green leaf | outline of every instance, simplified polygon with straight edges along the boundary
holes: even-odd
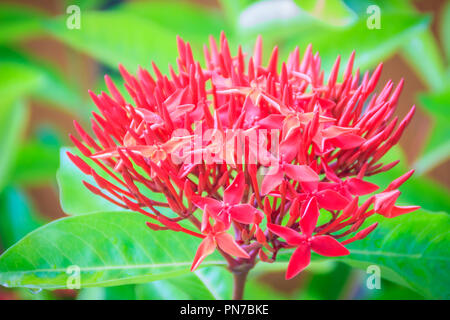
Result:
[[[67,81],[60,72],[50,65],[42,62],[19,51],[6,47],[0,47],[0,63],[5,63],[17,66],[29,73],[28,77],[33,77],[35,78],[30,84],[30,91],[32,96],[51,104],[48,105],[59,107],[67,111],[76,112],[79,114],[89,111],[79,91],[75,88],[74,84]],[[26,84],[28,82],[22,81]],[[27,76],[21,76],[25,78]]]
[[[82,183],[83,180],[93,185],[97,184],[92,176],[87,176],[76,167],[68,157],[66,153],[68,151],[79,155],[78,149],[72,148],[61,148],[60,155],[60,166],[56,175],[60,193],[60,198],[61,206],[64,212],[69,215],[77,215],[108,211],[111,212],[130,212],[108,201],[101,197],[90,192]],[[152,193],[146,186],[138,184],[137,186],[143,194],[153,200],[162,202],[166,201],[165,196],[161,193]],[[169,217],[177,216],[168,208],[164,207],[156,207],[159,211]],[[105,179],[115,184],[118,183],[107,174],[100,169],[96,172]],[[85,161],[93,168],[99,168],[92,160],[82,156]],[[122,200],[118,199],[107,191],[103,190],[106,195],[121,202]]]
[[[219,1],[221,8],[224,13],[227,22],[229,26],[231,26],[235,31],[236,29],[239,15],[244,9],[247,6],[251,3],[257,1],[255,0],[219,0]]]
[[[18,98],[22,98],[40,85],[42,79],[40,75],[36,72],[19,63],[0,61],[0,68],[1,72],[0,77],[0,95],[2,98],[1,104],[3,109],[5,105],[7,105],[13,102]]]
[[[310,273],[306,276],[309,280],[304,281],[304,285],[298,290],[297,295],[298,299],[303,300],[335,300],[345,298],[343,295],[345,294],[346,284],[351,279],[349,279],[352,269],[348,265],[341,263],[334,263],[332,269],[327,272],[318,273],[308,268],[306,272]]]
[[[380,7],[382,13],[391,12],[402,12],[407,13],[413,12],[414,7],[410,1],[400,0],[380,0],[375,2],[370,0],[344,0],[345,4],[359,15],[363,15],[367,13],[368,6],[375,4]]]
[[[416,162],[414,166],[416,169],[418,174],[424,174],[446,161],[450,158],[450,141],[446,141],[422,155]],[[433,132],[433,136],[441,137],[441,130],[448,132],[447,127],[443,128],[437,132],[436,127]]]
[[[428,112],[432,114],[433,116],[445,119],[446,121],[450,123],[450,112],[448,106],[450,102],[450,89],[439,92],[422,94],[418,97],[420,101]]]
[[[328,24],[336,26],[343,26],[348,24],[352,22],[357,18],[355,14],[343,1],[339,0],[330,0],[326,1],[318,0],[296,0],[297,5],[314,17]]]
[[[136,290],[138,299],[151,300],[222,300],[231,299],[231,293],[232,277],[231,273],[222,267],[207,267],[197,270],[192,273],[169,279],[156,281],[150,283],[137,286]]]
[[[322,26],[319,21],[300,9],[294,2],[288,1],[267,0],[265,1],[257,1],[253,2],[241,11],[237,22],[238,34],[248,35],[252,42],[255,35],[261,33],[265,39],[274,37],[279,40],[309,28]],[[281,43],[277,43],[279,46]]]
[[[450,236],[448,230],[450,226],[450,215],[442,212],[436,213],[421,210],[391,219],[384,218],[378,215],[370,217],[362,227],[368,226],[376,221],[380,224],[367,238],[352,243],[346,246],[350,251],[350,256],[331,258],[335,261],[342,261],[354,267],[366,270],[369,265],[378,265],[381,270],[381,277],[411,289],[428,298],[439,299],[448,299],[450,295],[450,278],[447,271],[450,266],[450,258],[448,254],[448,243]],[[286,265],[294,249],[290,249],[279,252],[276,264]],[[330,259],[313,253],[311,258],[315,261],[324,261]]]
[[[0,192],[9,181],[11,171],[16,157],[18,148],[28,120],[28,115],[29,111],[24,104],[20,102],[14,103],[5,103],[7,104],[0,103],[0,179]]]
[[[290,49],[299,44],[303,49],[307,44],[312,43],[314,49],[320,52],[325,69],[331,68],[338,54],[345,58],[349,57],[352,51],[356,50],[355,65],[363,69],[370,67],[389,57],[393,53],[403,44],[415,37],[417,33],[425,29],[429,23],[430,18],[421,16],[408,14],[393,14],[387,13],[383,15],[383,21],[380,29],[368,29],[366,25],[366,19],[364,18],[349,26],[344,28],[331,28],[327,27],[310,29],[300,36],[296,35],[290,37]]]
[[[20,146],[16,160],[10,178],[13,183],[24,185],[35,185],[47,182],[53,182],[59,165],[59,147],[48,145],[38,141],[32,140]]]
[[[141,2],[127,3],[117,8],[117,11],[128,13],[146,20],[183,37],[188,42],[196,41],[200,44],[207,43],[209,35],[218,36],[221,31],[228,31],[224,18],[219,11],[185,1],[154,1],[150,2]],[[175,42],[175,39],[170,40]]]
[[[75,151],[68,148],[62,148],[60,152],[60,165],[56,175],[59,188],[61,206],[65,214],[76,215],[103,212],[108,211],[125,211],[124,209],[117,206],[99,196],[93,194],[82,184],[82,180],[90,183],[96,185],[94,178],[84,175],[72,162],[68,157],[66,153],[68,151],[74,152]]]
[[[0,241],[4,248],[6,248],[12,245],[18,241],[28,233],[42,225],[43,223],[42,219],[36,215],[36,214],[29,204],[27,199],[23,193],[16,189],[9,187],[2,192],[0,196]]]
[[[66,4],[65,8],[66,7],[74,4],[79,6],[82,13],[85,10],[98,9],[103,7],[104,8],[109,5],[111,5],[110,1],[108,0],[75,0],[77,1],[69,0],[63,0]]]
[[[149,282],[189,273],[190,266],[200,240],[182,233],[152,231],[145,224],[147,217],[136,213],[105,212],[64,218],[48,224],[30,233],[0,256],[0,284],[11,287],[20,287],[54,289],[65,288],[70,275],[66,273],[68,266],[78,266],[80,271],[81,288],[103,286],[111,286]],[[226,264],[216,252],[202,262],[202,267]]]
[[[121,285],[123,286],[105,287],[96,287],[81,289],[77,297],[77,300],[136,300],[136,285]]]
[[[0,34],[0,43],[7,42],[13,42],[24,39],[37,34],[41,31],[41,24],[43,17],[42,13],[28,7],[6,4],[0,4],[0,30],[3,30]]]
[[[440,50],[435,38],[430,30],[426,29],[422,33],[417,34],[408,41],[404,42],[401,52],[410,65],[429,87],[435,90],[441,90],[445,81],[444,63],[441,55]],[[382,22],[392,23],[392,21],[386,19],[386,14],[397,14],[399,13],[414,16],[418,15],[418,11],[411,1],[397,0],[392,0],[388,1],[380,1],[375,4],[380,8]],[[373,1],[359,0],[345,0],[348,6],[357,12],[361,16],[366,13],[366,8],[370,5],[374,5]]]
[[[280,46],[285,53],[297,46],[304,49],[308,44],[312,44],[314,50],[320,52],[323,66],[325,70],[330,70],[338,54],[347,59],[354,50],[356,51],[355,66],[365,69],[374,65],[391,55],[403,45],[416,36],[418,32],[425,30],[429,24],[430,18],[422,15],[401,12],[383,11],[380,29],[368,29],[367,24],[368,15],[364,12],[355,23],[338,28],[321,23],[300,10],[296,10],[296,6],[290,2],[283,2],[284,10],[280,8],[278,1],[268,0],[250,6],[240,15],[240,30],[244,37],[249,40],[260,32],[266,41]]]
[[[348,245],[351,254],[342,259],[345,262],[357,267],[365,268],[369,265],[378,265],[381,269],[381,276],[415,290],[425,297],[437,299],[448,299],[450,295],[450,278],[447,271],[450,267],[450,258],[448,254],[448,243],[450,239],[449,229],[450,225],[450,216],[446,213],[432,213],[422,210],[392,219],[383,218],[378,216],[369,218],[366,224],[370,224],[376,221],[380,222],[379,226],[365,239]]]
[[[249,279],[247,280],[244,291],[244,299],[247,300],[286,300],[290,298],[286,293],[277,290],[260,281],[259,279],[251,277],[251,270],[250,272]]]
[[[421,295],[414,291],[410,289],[392,282],[388,281],[383,281],[381,288],[376,290],[372,290],[368,289],[365,282],[370,275],[365,272],[361,272],[361,281],[364,282],[364,286],[365,286],[362,299],[367,300],[424,300],[425,298]]]
[[[425,146],[425,150],[421,156],[416,162],[414,166],[419,174],[423,174],[431,170],[441,164],[450,159],[450,142],[448,139],[450,132],[449,126],[450,122],[450,114],[448,111],[448,105],[450,101],[450,90],[447,89],[443,91],[434,93],[420,95],[419,97],[421,104],[431,115],[434,121],[434,124],[431,130],[431,134]]]
[[[98,59],[102,62],[114,68],[120,63],[134,72],[139,65],[148,67],[152,60],[156,61],[163,71],[169,62],[174,63],[177,54],[176,45],[176,34],[159,26],[153,22],[126,12],[108,11],[101,12],[86,12],[81,15],[81,28],[71,30],[66,27],[65,17],[50,20],[45,24],[49,32],[65,43]]]
[[[438,44],[430,30],[426,30],[404,44],[402,52],[404,56],[411,66],[431,90],[439,91],[445,88],[445,71],[444,62],[440,52]]]

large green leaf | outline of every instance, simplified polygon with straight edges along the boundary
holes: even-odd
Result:
[[[253,278],[251,272],[245,285],[244,292],[244,299],[247,300],[286,300],[290,298],[288,294],[275,289],[267,284],[262,282],[259,278]]]
[[[149,67],[151,60],[156,61],[164,71],[169,62],[174,63],[177,54],[176,45],[176,34],[162,27],[151,21],[126,12],[109,11],[101,12],[82,12],[81,28],[71,30],[66,27],[65,17],[50,21],[46,24],[46,28],[61,41],[96,58],[114,68],[120,63],[134,72],[139,65]]]
[[[349,264],[354,267],[365,270],[370,265],[376,265],[380,267],[382,277],[411,289],[428,298],[445,299],[450,298],[450,278],[447,271],[450,266],[450,253],[448,247],[450,236],[449,230],[450,224],[450,216],[446,213],[433,213],[421,210],[392,219],[388,219],[377,215],[368,219],[364,226],[371,224],[378,220],[379,226],[365,239],[351,243],[347,247],[350,251],[350,255],[340,258],[332,258]],[[292,253],[292,249],[279,252],[276,264],[285,265]],[[313,261],[329,259],[313,253]]]
[[[366,267],[374,264],[380,267],[382,276],[413,289],[425,297],[439,299],[450,299],[450,278],[447,271],[450,267],[450,254],[448,246],[450,239],[449,229],[450,225],[450,216],[446,213],[432,213],[421,210],[416,212],[392,219],[376,217],[369,219],[367,224],[379,221],[379,226],[365,239],[348,245],[351,254],[342,260],[357,267]]]
[[[11,287],[20,287],[54,289],[65,288],[70,275],[66,273],[68,266],[79,266],[81,287],[111,286],[154,281],[188,273],[191,263],[200,240],[182,233],[152,231],[145,225],[146,217],[136,213],[105,212],[64,218],[48,224],[32,232],[6,251],[0,258],[0,284]],[[201,266],[224,265],[224,262],[216,252],[203,262]]]
[[[121,285],[123,286],[103,287],[97,287],[85,288],[81,290],[77,296],[77,300],[136,300],[136,285]]]
[[[346,285],[349,281],[352,273],[352,268],[345,264],[341,263],[334,263],[332,268],[327,272],[318,273],[308,267],[307,272],[308,272],[307,279],[303,282],[303,286],[297,292],[298,299],[303,300],[335,300],[349,298],[344,296],[347,290]]]
[[[153,300],[222,300],[231,299],[231,287],[233,282],[231,273],[222,267],[207,267],[198,270],[192,273],[173,278],[156,281],[146,284],[138,285],[136,289],[138,299]]]
[[[214,266],[202,268],[194,272],[167,279],[154,281],[149,283],[111,287],[95,287],[82,289],[76,299],[83,300],[225,300],[231,298],[231,292],[232,278],[231,273],[223,267]]]

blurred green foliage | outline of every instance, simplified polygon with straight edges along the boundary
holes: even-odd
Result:
[[[428,211],[450,211],[449,189],[427,178],[426,174],[450,158],[450,119],[448,108],[450,101],[450,3],[446,5],[442,14],[438,40],[431,31],[430,25],[435,17],[417,12],[412,2],[400,0],[380,0],[376,2],[381,11],[381,29],[367,29],[368,7],[373,1],[363,0],[333,0],[320,7],[317,0],[219,0],[220,6],[202,6],[185,1],[129,2],[100,0],[90,1],[66,1],[59,16],[53,17],[40,10],[18,5],[0,5],[0,152],[0,245],[6,249],[47,220],[35,209],[24,190],[30,186],[50,184],[56,186],[56,171],[59,165],[59,149],[65,142],[65,134],[52,123],[27,133],[31,102],[39,101],[57,110],[85,120],[91,107],[86,94],[82,93],[73,77],[58,70],[51,62],[43,61],[24,50],[25,41],[42,37],[54,37],[69,47],[93,58],[116,79],[118,63],[122,63],[133,73],[139,65],[149,67],[153,60],[164,69],[169,64],[175,64],[176,50],[175,36],[179,34],[189,41],[198,56],[210,34],[217,38],[221,30],[225,31],[233,48],[242,43],[245,52],[250,52],[257,34],[263,34],[265,49],[278,45],[284,55],[296,45],[303,49],[310,42],[320,53],[327,71],[339,53],[345,59],[356,49],[356,66],[366,69],[395,54],[401,55],[421,79],[428,90],[418,96],[418,105],[433,118],[433,129],[424,149],[414,164],[418,172],[402,190],[401,202],[419,204]],[[444,274],[433,287],[427,288],[427,271],[417,266],[423,265],[436,273],[448,271],[449,260],[445,237],[449,224],[445,213],[425,213],[409,216],[393,236],[400,237],[391,252],[405,248],[413,255],[420,251],[426,257],[429,252],[437,256],[427,262],[385,258],[384,263],[368,254],[367,250],[376,253],[381,246],[378,242],[354,244],[366,250],[357,262],[349,260],[350,265],[361,265],[361,261],[376,262],[385,266],[390,279],[403,286],[386,281],[381,291],[365,289],[365,275],[343,263],[313,267],[305,274],[300,291],[293,294],[277,292],[254,277],[249,280],[245,297],[249,299],[323,299],[356,298],[361,299],[448,298],[448,279]],[[117,287],[82,289],[78,298],[91,299],[166,299],[229,298],[231,281],[222,268],[209,267],[179,278],[163,279],[145,284],[129,284]],[[68,214],[89,214],[89,220],[108,209],[109,204],[100,202],[79,186],[80,177],[76,176],[63,155],[58,177],[63,209]],[[382,186],[406,171],[404,155],[398,147],[385,159],[402,159],[403,165],[372,179]],[[63,10],[72,3],[81,7],[81,30],[69,30],[66,26],[67,15]],[[59,296],[46,291],[34,295],[23,289],[14,292],[22,298],[54,299]],[[44,230],[87,218],[74,217],[45,227],[29,237],[48,237]],[[111,257],[136,262],[129,249],[124,249],[123,256]],[[283,262],[254,273],[281,270]],[[394,233],[388,223],[382,222],[381,233]],[[98,88],[102,87],[102,74],[98,74]],[[141,237],[150,237],[150,233],[143,231]],[[425,239],[431,245],[423,249]],[[431,240],[427,238],[431,233],[437,236]],[[184,287],[197,289],[183,292]]]

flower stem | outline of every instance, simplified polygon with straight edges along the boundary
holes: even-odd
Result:
[[[244,292],[247,276],[249,272],[250,268],[244,270],[234,271],[232,272],[233,276],[234,283],[233,284],[233,300],[243,300]]]

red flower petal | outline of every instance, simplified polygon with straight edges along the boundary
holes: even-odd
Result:
[[[393,218],[398,216],[401,215],[412,212],[421,208],[420,206],[393,206],[389,213],[388,213],[385,215],[384,216],[388,218]]]
[[[309,246],[305,245],[300,245],[294,252],[291,257],[288,266],[285,278],[288,280],[292,278],[298,274],[307,267],[310,263],[311,254]]]
[[[398,178],[391,182],[386,190],[387,191],[393,190],[398,188],[412,176],[415,171],[416,170],[412,169]]]
[[[366,141],[365,139],[355,134],[349,133],[351,134],[344,134],[328,140],[330,142],[336,147],[343,149],[343,150],[355,148],[359,146]]]
[[[283,122],[284,118],[286,118],[282,115],[276,114],[272,114],[258,121],[258,125],[263,129],[281,129]]]
[[[232,183],[225,189],[223,199],[225,204],[230,205],[232,205],[240,203],[243,195],[244,194],[245,184],[244,172],[240,171],[236,176]]]
[[[326,138],[331,139],[339,136],[344,134],[348,134],[354,132],[355,132],[355,128],[347,127],[334,126],[330,126],[322,131],[322,134],[324,138]]]
[[[204,259],[206,257],[215,251],[215,244],[213,239],[210,235],[201,242],[199,246],[195,255],[194,260],[191,267],[191,271],[194,271],[201,263]]]
[[[163,123],[163,119],[157,114],[146,109],[142,108],[135,108],[135,112],[142,117],[144,121],[151,124],[158,123]]]
[[[279,168],[272,168],[265,176],[261,186],[261,193],[264,195],[268,193],[277,187],[283,181],[284,175],[283,171]]]
[[[254,223],[255,215],[259,214],[260,212],[254,207],[248,204],[241,204],[239,205],[234,205],[234,206],[230,208],[230,214],[232,218],[238,222],[245,224],[249,224]]]
[[[267,226],[270,231],[286,240],[288,244],[293,245],[297,245],[301,244],[303,239],[298,232],[290,228],[278,225],[268,223]]]
[[[341,195],[341,194],[335,191],[329,189],[318,192],[316,195],[319,206],[328,210],[341,210],[345,208],[349,202],[349,200]]]
[[[361,195],[366,195],[371,193],[379,189],[379,186],[376,185],[372,183],[356,178],[351,178],[346,180],[346,184],[351,194],[360,196]]]
[[[303,234],[309,237],[311,236],[316,226],[319,215],[319,210],[317,205],[317,201],[315,197],[311,197],[305,209],[305,211],[303,215],[300,220],[300,227]]]
[[[280,155],[283,159],[285,161],[289,163],[290,162],[297,156],[298,148],[298,139],[299,139],[297,135],[291,133],[287,138],[287,139],[283,141],[280,145]]]
[[[207,204],[204,208],[201,225],[201,232],[204,233],[209,233],[211,229],[211,225],[209,220],[210,216],[210,213],[208,205]]]
[[[374,208],[375,212],[384,216],[389,216],[390,213],[395,204],[396,201],[400,194],[400,191],[396,190],[393,191],[380,193],[376,195],[375,194]]]
[[[233,256],[250,259],[250,257],[246,251],[244,250],[236,243],[231,235],[227,233],[220,233],[215,237],[218,247],[222,249],[225,252]]]
[[[284,170],[287,176],[292,179],[296,181],[307,182],[317,182],[318,184],[319,178],[319,177],[317,173],[308,166],[306,165],[297,165],[287,164],[284,166]]]
[[[222,203],[219,201],[215,199],[206,197],[192,196],[192,202],[199,208],[205,211],[205,207],[207,204],[209,212],[215,217],[219,214],[222,208]]]
[[[341,256],[350,254],[347,248],[345,248],[342,244],[332,237],[327,235],[321,236],[316,236],[311,239],[311,249],[320,255],[332,257],[337,256]]]

